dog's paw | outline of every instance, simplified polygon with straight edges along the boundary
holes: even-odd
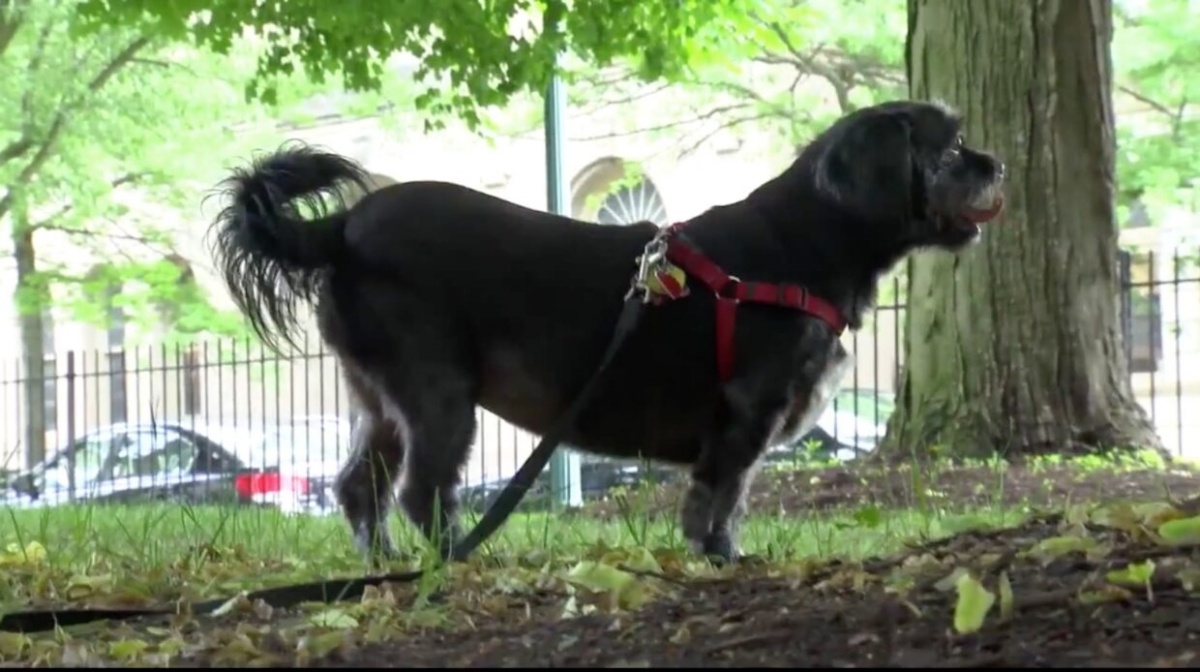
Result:
[[[460,531],[455,530],[447,534],[443,535],[438,545],[439,556],[442,561],[452,563],[465,562],[468,558],[470,554],[470,550],[462,546],[463,536]]]
[[[381,534],[377,531],[373,534],[366,530],[361,530],[355,537],[355,544],[363,558],[371,567],[378,569],[401,558],[400,553],[391,540],[386,534]]]
[[[722,566],[736,562],[743,555],[741,550],[729,532],[717,531],[709,534],[705,537],[701,545],[701,552],[711,560],[715,565]]]

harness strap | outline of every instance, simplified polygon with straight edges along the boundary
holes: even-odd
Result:
[[[734,374],[736,318],[739,304],[745,302],[779,306],[810,314],[827,323],[838,337],[845,331],[846,321],[839,310],[830,303],[812,294],[802,286],[785,283],[744,282],[730,275],[686,240],[682,234],[684,222],[669,226],[665,234],[667,238],[666,258],[710,289],[716,297],[715,319],[716,323],[715,344],[718,375],[723,383],[729,381]]]

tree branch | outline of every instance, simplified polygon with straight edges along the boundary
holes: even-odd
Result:
[[[67,203],[53,213],[29,227],[36,230],[47,230],[74,231],[71,229],[60,227],[56,227],[53,223],[69,213],[74,209],[74,203]],[[147,174],[145,173],[128,173],[110,181],[110,189],[114,190],[126,184],[132,183]]]
[[[23,11],[25,6],[18,0],[5,0],[0,6],[0,57],[2,57],[14,39],[24,20]]]
[[[722,124],[706,133],[679,151],[678,156],[681,159],[695,151],[706,142],[714,137],[723,131],[735,128],[744,124],[762,120],[775,116],[774,112],[763,112],[758,114],[741,117],[734,119]]]
[[[38,150],[14,180],[14,184],[24,186],[37,173],[51,156],[71,114],[84,101],[80,100],[69,104],[63,104],[57,111]],[[138,52],[150,43],[149,37],[138,37],[114,56],[87,84],[87,93],[92,94],[103,88],[116,74],[120,69],[129,63]],[[0,218],[4,217],[12,207],[14,195],[12,186],[0,201]]]
[[[1118,90],[1122,93],[1144,104],[1174,120],[1176,117],[1176,112],[1163,104],[1145,95],[1130,87],[1122,85],[1118,86]]]
[[[581,113],[581,116],[588,116],[594,114],[611,107],[629,104],[657,94],[669,88],[672,84],[664,83],[655,86],[642,88],[635,92],[619,98],[609,99],[603,99],[594,107]]]
[[[22,156],[32,148],[35,144],[28,138],[23,136],[11,142],[0,151],[0,165],[16,159]]]
[[[1182,139],[1184,123],[1184,117],[1189,101],[1186,94],[1179,102],[1172,121],[1172,136],[1174,140],[1178,142]]]
[[[679,126],[691,124],[710,119],[718,115],[749,107],[749,103],[739,103],[715,107],[711,108],[706,112],[689,119],[658,124],[634,129],[630,131],[622,131],[569,138],[573,141],[590,141],[625,137],[669,129]]]

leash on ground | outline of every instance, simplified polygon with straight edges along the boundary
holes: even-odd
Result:
[[[637,294],[643,274],[639,273],[627,295],[613,335],[597,369],[556,424],[545,435],[474,528],[453,549],[453,559],[463,560],[469,556],[503,524],[523,498],[595,391],[597,383],[612,361],[626,338],[634,331],[645,303]],[[271,588],[245,593],[245,598],[252,602],[260,600],[274,608],[285,609],[306,602],[332,603],[360,598],[367,588],[385,583],[407,583],[419,579],[424,572],[410,571],[401,573],[326,580]],[[32,610],[5,614],[0,620],[0,631],[17,632],[39,632],[104,620],[126,620],[141,617],[175,615],[177,609],[161,607],[133,609],[80,609]],[[213,615],[232,598],[222,598],[191,605],[191,612],[196,615]]]

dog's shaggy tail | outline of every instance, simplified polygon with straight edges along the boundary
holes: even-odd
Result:
[[[311,302],[329,270],[338,262],[343,251],[346,208],[344,188],[352,184],[367,193],[367,173],[350,159],[295,144],[254,160],[247,169],[237,169],[221,185],[228,204],[212,224],[214,261],[239,309],[247,317],[255,333],[276,352],[281,339],[296,348],[295,337],[297,303],[302,300]]]

